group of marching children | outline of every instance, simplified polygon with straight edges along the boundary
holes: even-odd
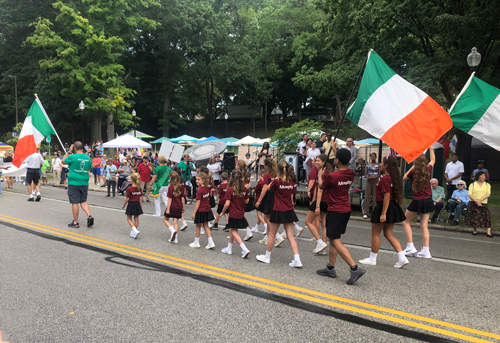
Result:
[[[259,242],[266,245],[265,253],[256,256],[257,261],[270,264],[272,249],[288,238],[293,252],[293,258],[288,266],[298,268],[302,267],[293,229],[299,237],[303,229],[297,225],[298,219],[294,210],[297,187],[296,177],[292,166],[284,161],[277,163],[268,157],[264,162],[265,169],[259,172],[259,180],[254,190],[255,206],[250,202],[250,178],[244,161],[240,161],[229,177],[227,173],[222,173],[217,195],[211,173],[206,167],[202,166],[196,176],[197,191],[195,208],[192,214],[196,228],[194,241],[188,246],[200,249],[200,235],[207,233],[207,249],[216,248],[210,230],[217,229],[221,218],[225,217],[225,230],[229,232],[228,244],[221,252],[231,256],[234,240],[240,245],[242,258],[247,258],[250,253],[244,242],[253,238],[253,232],[259,232],[259,225],[263,225],[265,237]],[[430,148],[431,161],[428,165],[424,155],[415,160],[415,165],[402,179],[397,166],[396,157],[384,157],[380,167],[385,174],[376,185],[376,204],[371,218],[372,226],[372,239],[370,256],[358,262],[375,266],[380,245],[380,235],[382,231],[397,253],[399,258],[394,267],[401,268],[410,262],[405,256],[411,255],[430,259],[428,230],[425,217],[431,211],[429,181],[435,158]],[[348,149],[340,149],[335,154],[334,167],[325,154],[317,155],[309,175],[307,187],[310,205],[305,222],[316,243],[313,254],[321,254],[329,247],[329,262],[326,267],[317,271],[320,276],[336,277],[335,263],[338,255],[346,262],[350,269],[351,275],[347,283],[351,285],[367,272],[357,265],[340,239],[345,232],[351,213],[349,191],[354,180],[354,171],[348,168],[351,155]],[[166,203],[164,221],[171,233],[169,242],[178,243],[179,224],[185,211],[185,188],[179,173],[175,170],[159,170],[157,180],[161,183],[155,186],[160,193],[165,193]],[[128,221],[132,229],[130,236],[134,238],[138,235],[139,216],[142,212],[142,195],[137,175],[131,174],[133,186],[129,188],[123,208],[128,204],[126,212]],[[421,222],[424,249],[418,253],[414,247],[409,223],[418,212],[424,218]],[[414,198],[405,215],[400,207],[403,196],[403,180],[410,180]],[[404,251],[393,234],[394,223],[404,223],[408,245]],[[255,209],[257,214],[257,224],[251,229],[244,214]],[[238,233],[238,229],[246,229],[246,236],[242,239]],[[216,218],[212,212],[216,198],[218,202]],[[281,235],[277,231],[282,224],[284,231]]]

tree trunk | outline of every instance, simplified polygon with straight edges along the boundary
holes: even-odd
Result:
[[[205,84],[206,88],[206,92],[207,104],[208,114],[209,118],[210,128],[213,128],[213,116],[212,99],[212,95],[210,87],[210,81],[208,80],[206,80]],[[212,86],[212,90],[213,92],[213,88]]]
[[[453,98],[446,83],[444,76],[441,76],[440,80],[439,78],[439,83],[441,87],[441,90],[447,101],[447,107],[450,108],[453,103]]]
[[[101,139],[101,124],[102,114],[93,114],[91,117],[91,141],[94,142]]]
[[[163,116],[163,121],[162,125],[163,129],[163,137],[169,137],[169,129],[170,127],[168,119],[168,113],[170,105],[171,98],[171,94],[167,92],[164,96]]]
[[[267,139],[268,136],[267,126],[268,110],[268,104],[266,101],[265,108],[264,124],[265,126],[265,135]]]
[[[109,141],[115,138],[114,117],[112,114],[107,115],[106,126],[107,140]],[[117,113],[117,108],[116,111]]]
[[[337,90],[334,90],[334,96],[336,100],[337,106],[337,115],[334,114],[334,120],[335,126],[334,124],[335,129],[337,127],[337,123],[340,119],[342,115],[342,111],[341,102],[340,96]]]

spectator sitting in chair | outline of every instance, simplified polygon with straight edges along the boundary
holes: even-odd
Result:
[[[453,225],[458,225],[458,221],[462,212],[464,208],[467,208],[469,201],[468,191],[465,187],[465,182],[462,180],[460,180],[457,185],[458,189],[454,191],[451,198],[448,203],[448,209],[450,213],[448,220],[453,220]],[[455,214],[452,213],[455,212]]]
[[[435,223],[439,214],[443,208],[444,204],[445,194],[444,188],[438,185],[438,180],[434,178],[430,180],[432,193],[432,198],[434,205],[434,213],[431,218],[431,223]]]

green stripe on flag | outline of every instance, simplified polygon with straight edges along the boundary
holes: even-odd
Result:
[[[347,117],[357,125],[358,123],[366,103],[371,96],[378,88],[384,84],[396,74],[380,57],[380,56],[373,51],[371,51],[370,55],[365,68],[360,86],[356,100],[351,110],[347,113]]]
[[[458,98],[450,113],[454,126],[465,132],[469,132],[483,115],[494,101],[500,94],[500,90],[490,85],[474,76],[469,85],[463,92],[459,99]]]
[[[47,118],[41,105],[36,99],[32,105],[27,115],[28,117],[31,116],[32,125],[44,136],[46,136],[49,134],[55,134],[51,124],[49,123]]]

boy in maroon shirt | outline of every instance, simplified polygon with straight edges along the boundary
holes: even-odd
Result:
[[[323,181],[324,169],[320,171],[318,176],[319,188],[328,193],[328,209],[326,221],[327,231],[327,235],[330,240],[329,263],[326,268],[316,271],[320,275],[335,278],[336,274],[334,267],[336,261],[337,253],[343,258],[350,268],[351,275],[346,284],[352,284],[367,272],[356,265],[349,251],[340,240],[342,234],[345,234],[351,211],[349,199],[349,189],[353,182],[355,174],[348,166],[351,156],[350,150],[344,149],[339,149],[336,154],[335,164],[339,170],[333,173],[328,174]]]
[[[146,199],[146,202],[150,202],[149,195],[150,197],[150,181],[152,180],[151,173],[153,170],[153,168],[147,156],[144,156],[142,163],[140,163],[137,169],[138,174],[139,172],[140,178],[140,188],[141,190],[146,189],[145,195]]]

